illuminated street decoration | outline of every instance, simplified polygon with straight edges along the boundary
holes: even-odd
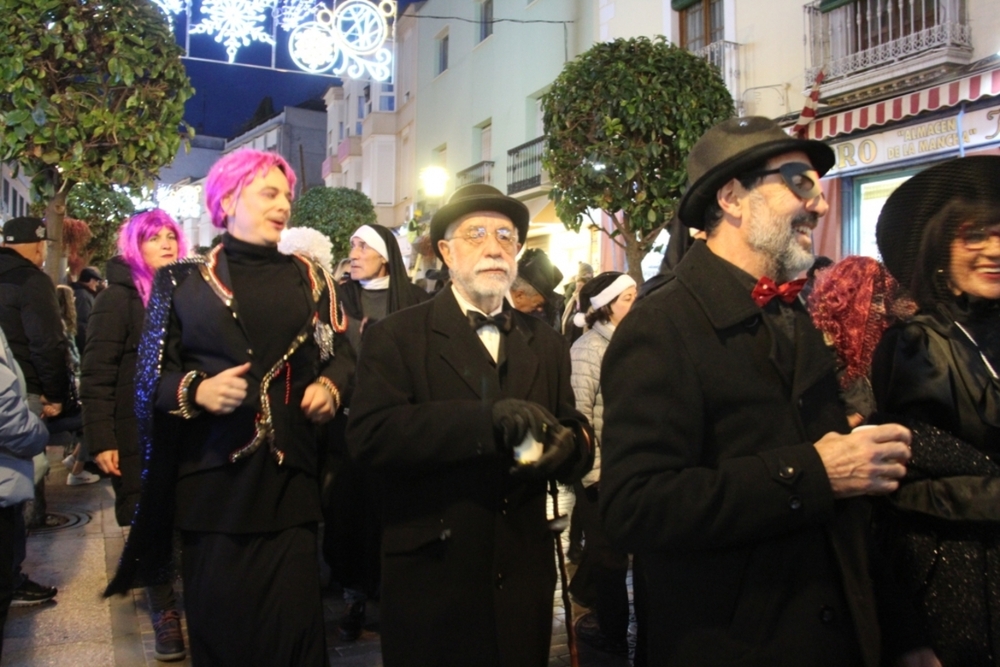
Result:
[[[191,36],[205,35],[224,45],[230,63],[235,63],[240,50],[256,42],[271,45],[274,67],[273,49],[277,48],[279,28],[288,33],[289,56],[298,67],[309,73],[327,73],[354,78],[370,77],[382,82],[390,78],[392,57],[390,48],[386,46],[396,16],[397,4],[395,0],[332,0],[332,8],[326,7],[331,0],[199,0],[153,0],[162,10],[174,29],[175,15],[186,15],[188,28],[185,32],[186,50],[191,55]],[[200,16],[200,20],[192,25],[192,15]]]
[[[167,185],[160,185],[156,187],[155,198],[157,205],[177,220],[192,219],[199,219],[202,214],[202,185],[185,185],[178,187]]]

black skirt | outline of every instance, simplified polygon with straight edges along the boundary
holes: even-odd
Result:
[[[316,525],[310,524],[267,533],[235,534],[183,531],[182,576],[192,664],[196,667],[328,667],[320,587]]]

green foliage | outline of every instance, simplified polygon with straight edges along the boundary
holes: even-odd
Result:
[[[353,232],[363,225],[372,225],[376,223],[376,214],[371,200],[362,192],[349,188],[312,187],[294,202],[291,215],[291,226],[301,226],[313,228],[321,232],[331,240],[333,256],[338,259],[347,257],[350,250],[350,238]]]
[[[81,183],[70,189],[67,201],[67,216],[87,221],[93,235],[86,248],[91,264],[101,266],[116,253],[118,228],[135,212],[134,204],[128,194],[120,189]]]
[[[673,216],[687,179],[685,161],[689,150],[708,128],[734,114],[732,99],[716,67],[700,57],[671,44],[660,35],[653,40],[641,37],[597,44],[565,67],[542,100],[546,137],[543,165],[554,183],[551,194],[557,214],[568,228],[578,231],[591,208],[605,211],[609,216],[621,215],[611,236],[628,251],[630,267],[637,271],[638,262],[649,250],[658,233]]]
[[[131,0],[127,2],[99,2],[88,0],[0,0],[0,128],[0,160],[17,162],[31,175],[36,197],[47,200],[74,183],[137,185],[151,181],[160,168],[173,160],[180,143],[184,102],[194,93],[180,60],[181,52],[160,10],[149,0]]]

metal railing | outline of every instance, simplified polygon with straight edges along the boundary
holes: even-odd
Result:
[[[542,170],[541,158],[544,146],[545,137],[542,136],[508,150],[507,169],[508,174],[507,183],[507,194],[509,195],[536,187],[541,184]]]
[[[482,161],[456,174],[456,187],[472,184],[492,184],[492,170],[494,165],[494,161]]]
[[[739,83],[740,72],[739,65],[739,44],[723,40],[718,40],[692,52],[717,67],[729,92],[735,101],[740,98]]]
[[[971,28],[968,23],[965,0],[857,0],[828,11],[821,11],[821,0],[804,6],[808,32],[810,65],[806,73],[806,81],[813,81],[821,68],[825,66],[825,77],[828,81],[898,62],[936,50],[954,48],[972,51]]]

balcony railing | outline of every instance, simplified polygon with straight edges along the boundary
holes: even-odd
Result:
[[[806,82],[813,82],[821,67],[825,69],[825,81],[832,81],[908,60],[927,56],[929,52],[972,52],[971,29],[968,23],[965,0],[854,0],[825,11],[833,0],[819,0],[805,6],[809,41],[808,50],[810,66],[806,73]]]
[[[542,173],[542,167],[541,158],[544,146],[545,137],[542,136],[514,148],[508,151],[507,168],[508,173],[507,184],[507,194],[512,195],[541,185]]]
[[[710,63],[717,67],[727,88],[735,101],[740,99],[739,82],[740,73],[739,64],[739,44],[723,40],[719,40],[711,43],[693,52],[704,58]]]
[[[494,161],[482,161],[456,174],[456,187],[472,184],[492,184],[492,170],[494,165]]]

